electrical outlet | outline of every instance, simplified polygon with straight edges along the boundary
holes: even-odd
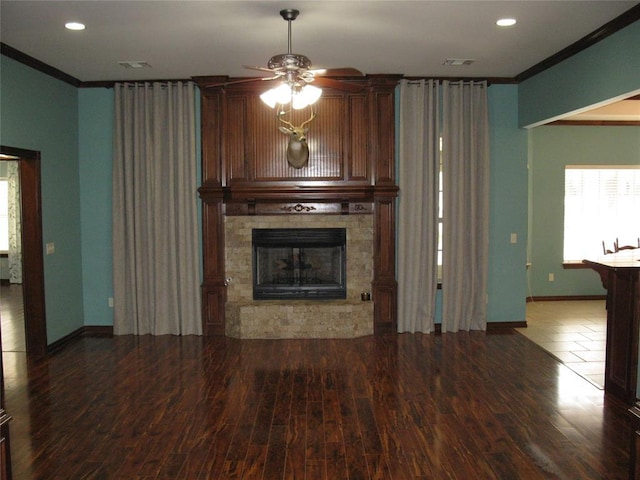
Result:
[[[108,300],[108,306],[112,308],[114,307],[114,299],[111,297],[109,297]]]
[[[510,237],[510,241],[512,244],[516,244],[517,242],[517,233],[511,233]]]
[[[548,277],[548,281],[550,282],[554,282],[555,278],[554,273],[549,273]]]

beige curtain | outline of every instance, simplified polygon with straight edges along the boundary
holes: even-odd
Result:
[[[9,282],[12,284],[21,284],[23,280],[22,257],[21,211],[20,174],[18,161],[11,160],[7,162],[8,194],[8,225],[9,243],[8,254]]]
[[[487,82],[454,82],[444,81],[442,86],[443,92],[443,191],[444,195],[443,210],[443,274],[442,287],[443,307],[442,332],[450,332],[486,329],[489,204],[489,141],[487,95]]]
[[[113,194],[114,334],[172,334],[176,335],[201,334],[199,259],[197,209],[195,84],[190,82],[115,84],[115,110]]]
[[[438,181],[439,163],[439,83],[433,80],[412,82],[404,80],[400,82],[399,149],[398,247],[397,259],[398,274],[398,332],[414,332],[430,333],[434,327],[435,303],[437,284]]]

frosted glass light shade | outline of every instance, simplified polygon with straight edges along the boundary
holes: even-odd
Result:
[[[294,109],[302,109],[316,102],[320,97],[322,93],[321,89],[310,85],[306,85],[296,91],[292,89],[288,83],[283,83],[267,91],[260,95],[262,101],[271,108],[275,108],[276,105],[285,105],[291,102]]]
[[[313,104],[319,99],[322,93],[322,89],[309,85],[305,85],[302,89],[293,96],[292,103],[292,107],[295,109],[301,109]]]
[[[270,107],[274,109],[277,104],[283,105],[287,104],[291,101],[292,91],[291,87],[285,83],[281,83],[280,85],[269,90],[260,95],[261,100]]]

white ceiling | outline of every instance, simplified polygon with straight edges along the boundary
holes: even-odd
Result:
[[[293,23],[293,51],[309,56],[316,67],[354,67],[365,73],[382,73],[442,77],[513,77],[575,42],[636,5],[638,1],[599,0],[577,1],[544,0],[510,1],[465,0],[361,1],[292,0],[288,1],[52,1],[2,0],[0,4],[0,38],[2,42],[82,81],[158,79],[177,79],[203,75],[254,76],[254,72],[243,69],[242,65],[264,66],[271,55],[287,51],[287,24],[278,13],[282,8],[298,8],[302,13]],[[449,67],[441,64],[448,58],[475,59],[471,66]],[[519,22],[513,27],[501,28],[494,25],[497,18],[514,16]],[[124,69],[118,61],[146,61],[152,68]],[[64,23],[71,20],[83,22],[87,28],[80,32],[66,31]]]
[[[365,73],[433,77],[514,77],[584,37],[636,5],[640,1],[596,0],[533,0],[499,1],[481,0],[340,1],[336,0],[192,1],[151,0],[141,1],[106,0],[62,1],[0,0],[0,41],[83,82],[90,81],[184,79],[200,75],[257,76],[255,71],[243,69],[243,65],[265,66],[270,56],[287,51],[287,24],[278,13],[283,8],[296,8],[302,13],[292,24],[293,51],[308,56],[316,67],[354,67]],[[629,119],[640,120],[640,100],[624,105],[625,112],[607,110],[570,118],[576,120]],[[473,59],[472,65],[455,67],[442,65],[447,58]],[[64,25],[68,20],[86,23],[86,30],[78,32],[66,30]],[[503,28],[495,26],[496,19],[513,16],[518,22],[515,26]],[[117,62],[140,61],[150,64],[150,68],[126,69]]]
[[[611,120],[622,121],[631,120],[637,118],[640,114],[640,102],[628,100],[620,102],[616,105],[609,105],[591,110],[591,111],[576,115],[575,117],[587,120],[591,120],[595,117],[608,116]]]
[[[634,98],[625,100],[608,103],[598,107],[585,109],[581,112],[564,116],[561,120],[572,121],[589,121],[622,122],[636,122],[640,121],[640,97],[634,95]]]

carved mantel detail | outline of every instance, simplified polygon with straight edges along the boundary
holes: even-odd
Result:
[[[325,88],[321,99],[316,105],[317,116],[307,134],[310,161],[301,168],[291,168],[286,159],[287,138],[278,131],[277,119],[272,110],[263,105],[259,98],[265,86],[259,81],[207,88],[233,79],[226,77],[194,77],[201,90],[202,140],[202,184],[198,191],[203,202],[203,330],[206,335],[223,335],[225,331],[224,307],[226,302],[224,254],[224,217],[242,215],[373,215],[375,244],[373,281],[371,288],[374,305],[374,332],[396,331],[397,287],[395,279],[395,203],[398,189],[395,178],[394,92],[400,75],[369,75],[342,80],[362,85],[362,92],[350,93]]]
[[[299,203],[293,206],[289,206],[281,207],[281,211],[282,210],[286,212],[290,212],[294,211],[298,213],[305,212],[309,212],[315,210],[316,210],[316,208],[312,206],[306,206]]]

